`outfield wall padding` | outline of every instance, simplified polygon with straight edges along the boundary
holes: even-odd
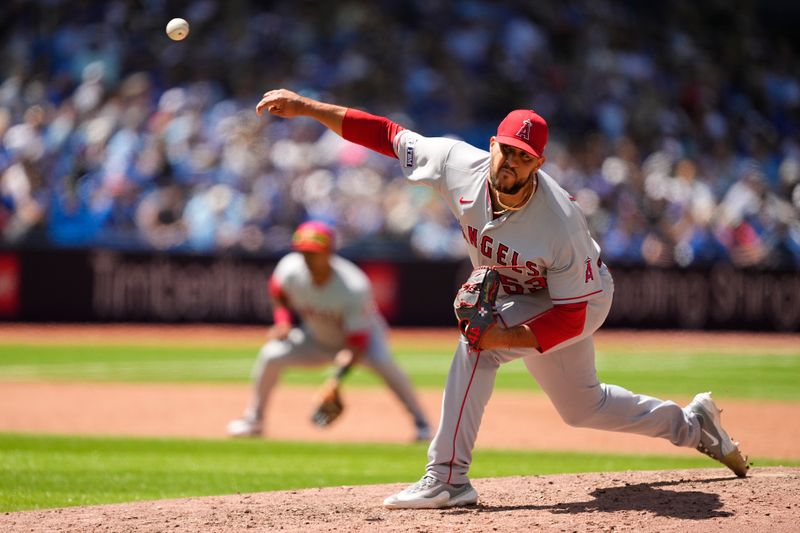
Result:
[[[265,283],[279,258],[138,253],[122,253],[105,250],[28,250],[24,251],[0,251],[0,319],[8,321],[167,322],[270,323],[271,314]],[[610,265],[616,286],[614,303],[606,326],[623,328],[731,329],[773,331],[800,331],[800,271],[742,270],[723,263],[689,269]],[[452,297],[471,269],[466,261],[422,262],[418,261],[355,260],[372,278],[378,303],[391,325],[401,326],[453,326]]]

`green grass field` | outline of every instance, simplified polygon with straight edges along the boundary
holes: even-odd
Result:
[[[422,472],[425,450],[422,445],[330,444],[258,441],[70,437],[7,434],[0,433],[0,511],[5,511],[179,497],[313,487],[414,481]],[[598,371],[602,380],[651,394],[690,396],[701,390],[713,390],[718,397],[800,401],[800,345],[796,352],[766,353],[743,347],[741,353],[732,353],[731,348],[716,352],[705,346],[646,350],[633,346],[598,347]],[[84,380],[158,382],[247,382],[256,349],[236,347],[76,346],[14,345],[0,343],[0,380]],[[669,469],[707,467],[715,465],[705,457],[667,457],[528,452],[478,449],[471,476],[484,477],[634,469]],[[395,344],[396,357],[418,387],[442,388],[452,352],[440,346],[428,349]],[[498,374],[497,389],[533,389],[537,387],[520,362],[505,365]],[[328,371],[290,371],[283,381],[295,384],[319,384]],[[359,370],[349,380],[351,386],[378,386],[378,382],[369,374]],[[754,458],[758,465],[800,466],[800,461],[770,461]]]
[[[352,444],[345,445],[268,441],[70,437],[0,434],[0,512],[33,509],[180,497],[242,493],[327,486],[372,484],[416,481],[423,472],[424,445]],[[703,456],[680,457],[488,450],[475,451],[472,473],[473,478],[522,475],[630,470],[682,469],[714,466]],[[800,462],[764,460],[756,463],[761,466],[782,464],[800,466]]]
[[[690,396],[701,390],[714,390],[716,397],[727,397],[784,400],[800,400],[800,345],[795,353],[753,353],[752,348],[732,353],[730,349],[715,352],[705,347],[655,350],[616,346],[612,351],[598,348],[597,365],[600,380],[651,394]],[[26,380],[44,379],[159,382],[243,382],[248,380],[256,350],[240,347],[170,347],[102,345],[76,346],[0,345],[0,375],[3,379]],[[439,389],[443,385],[452,353],[440,347],[428,350],[397,345],[395,355],[416,386]],[[501,389],[531,390],[538,387],[519,360],[503,366],[498,374],[496,388]],[[289,384],[320,384],[328,370],[290,370],[283,380]],[[367,371],[356,371],[349,382],[357,386],[380,386],[378,380]]]

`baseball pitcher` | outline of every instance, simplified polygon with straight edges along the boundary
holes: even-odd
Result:
[[[399,160],[403,173],[412,182],[433,187],[459,221],[474,270],[454,301],[460,336],[446,381],[439,429],[429,448],[426,472],[420,481],[383,501],[387,508],[437,508],[475,504],[478,497],[467,476],[482,415],[493,389],[498,366],[519,357],[568,425],[632,433],[666,439],[678,446],[694,447],[726,465],[738,476],[745,477],[748,466],[738,447],[720,425],[720,412],[708,393],[699,393],[688,406],[634,393],[616,385],[600,383],[596,374],[593,335],[608,315],[614,290],[613,280],[575,200],[542,170],[548,134],[547,122],[533,110],[521,109],[510,112],[500,124],[486,151],[455,139],[424,137],[387,119],[353,109],[320,102],[283,89],[266,92],[255,110],[286,118],[305,116],[314,118],[344,138]]]

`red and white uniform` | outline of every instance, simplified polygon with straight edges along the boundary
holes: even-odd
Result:
[[[537,189],[526,206],[518,211],[511,211],[494,218],[487,180],[490,168],[490,153],[460,141],[444,138],[427,138],[405,129],[391,135],[392,147],[408,180],[430,186],[439,193],[461,225],[473,266],[501,265],[502,284],[497,303],[498,314],[507,327],[527,323],[539,339],[542,353],[531,348],[471,350],[463,337],[457,348],[448,376],[438,432],[429,449],[428,472],[441,481],[454,484],[466,483],[473,448],[484,409],[491,395],[498,365],[520,357],[567,424],[582,426],[667,438],[676,445],[695,446],[699,438],[699,427],[677,404],[633,393],[615,385],[600,384],[595,373],[593,334],[606,318],[612,302],[613,279],[600,258],[600,248],[591,237],[584,216],[572,198],[547,174],[539,170]]]
[[[330,255],[331,276],[323,285],[313,283],[310,271],[300,252],[292,252],[283,257],[277,264],[270,281],[270,290],[281,295],[300,320],[300,326],[292,329],[286,339],[268,341],[261,349],[253,371],[255,387],[254,396],[247,414],[247,418],[260,422],[264,417],[267,401],[283,369],[296,366],[309,367],[331,364],[340,350],[352,346],[362,349],[364,354],[359,362],[379,374],[411,415],[417,428],[428,426],[426,417],[419,404],[407,376],[393,360],[387,343],[385,322],[377,309],[369,279],[364,272],[351,262],[337,255]]]
[[[330,262],[333,272],[331,278],[321,287],[313,283],[310,272],[301,253],[293,252],[282,258],[276,266],[270,281],[271,290],[282,293],[301,322],[303,331],[315,343],[336,352],[345,347],[348,341],[359,345],[369,338],[381,338],[385,336],[385,321],[376,308],[369,279],[355,264],[337,255],[331,255]]]

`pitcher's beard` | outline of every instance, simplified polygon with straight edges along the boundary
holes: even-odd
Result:
[[[529,184],[530,184],[533,178],[533,173],[530,173],[527,180],[521,180],[515,181],[512,185],[501,188],[498,184],[498,179],[496,174],[491,176],[490,181],[493,187],[497,192],[509,195],[513,195],[516,194]]]

